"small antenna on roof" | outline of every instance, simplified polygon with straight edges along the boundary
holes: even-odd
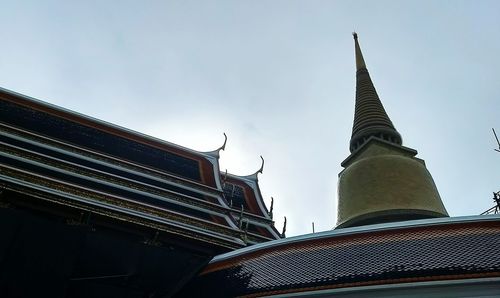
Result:
[[[498,145],[498,149],[494,149],[495,151],[500,152],[500,142],[496,133],[493,127],[492,130],[493,132]]]
[[[315,225],[313,221],[312,224],[312,232],[315,233]]]
[[[493,198],[495,205],[482,213],[480,214],[482,215],[495,214],[499,214],[500,212],[500,191],[496,191],[498,192],[493,192]],[[494,149],[495,151],[500,152],[500,142],[498,137],[493,127],[492,130],[498,145],[498,149]]]
[[[495,204],[496,205],[482,213],[481,214],[481,215],[498,214],[500,213],[500,191],[496,192],[493,192],[493,199]]]

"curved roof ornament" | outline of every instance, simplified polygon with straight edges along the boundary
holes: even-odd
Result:
[[[261,167],[254,173],[250,175],[244,176],[241,177],[243,178],[250,179],[256,181],[258,181],[258,174],[260,173],[262,174],[263,172],[265,161],[261,154],[261,156],[260,157],[262,162],[261,165]]]
[[[283,228],[282,230],[281,237],[284,238],[286,237],[285,232],[286,234],[287,219],[285,215],[284,220]]]
[[[244,179],[249,180],[253,182],[257,182],[258,180],[258,174],[263,172],[265,162],[263,157],[261,156],[260,155],[261,161],[261,167],[255,173],[248,175],[243,175],[229,174],[232,176],[237,177],[241,179]]]
[[[264,159],[261,154],[260,156],[262,163],[260,168],[255,174],[259,173],[263,173],[263,172],[265,161]]]
[[[224,140],[223,145],[217,150],[225,150],[225,149],[227,142],[228,137],[227,136],[225,132],[223,134],[225,139]]]
[[[223,146],[221,146],[215,150],[207,152],[204,152],[204,153],[214,157],[217,158],[221,157],[220,156],[219,152],[222,150],[226,150],[225,149],[227,142],[228,138],[225,132],[223,133],[224,137],[224,141],[222,145]]]

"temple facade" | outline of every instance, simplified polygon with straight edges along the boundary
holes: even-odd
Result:
[[[2,237],[0,244],[0,297],[171,297],[190,280],[216,255],[251,245],[281,238],[273,223],[271,210],[267,210],[258,185],[258,172],[248,176],[239,176],[221,172],[219,168],[219,153],[225,146],[211,152],[199,152],[157,139],[89,117],[4,89],[0,89],[0,229]]]

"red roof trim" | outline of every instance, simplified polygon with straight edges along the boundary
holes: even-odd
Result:
[[[359,233],[335,236],[334,237],[305,239],[306,240],[290,243],[284,243],[283,245],[273,246],[235,256],[236,257],[223,260],[219,262],[210,263],[200,275],[201,275],[235,266],[246,260],[259,257],[275,250],[287,250],[300,249],[306,247],[311,247],[311,243],[315,243],[315,247],[327,244],[337,246],[347,246],[362,242],[366,242],[366,237],[372,238],[372,241],[387,241],[387,236],[400,234],[404,232],[406,236],[416,232],[442,231],[446,231],[452,234],[459,228],[466,227],[472,227],[491,228],[498,229],[500,226],[500,222],[494,221],[492,222],[467,222],[450,224],[427,226],[408,227],[397,229],[378,231],[370,231]]]
[[[0,98],[7,101],[59,117],[68,120],[87,126],[146,145],[177,154],[181,156],[195,160],[200,164],[200,174],[202,182],[213,187],[217,187],[216,184],[214,174],[214,167],[210,161],[200,156],[173,146],[169,146],[168,144],[143,137],[132,132],[112,126],[98,119],[93,120],[77,113],[66,111],[50,104],[32,100],[20,94],[12,93],[4,89],[0,88]]]

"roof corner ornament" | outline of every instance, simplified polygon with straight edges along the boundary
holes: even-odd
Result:
[[[268,213],[269,216],[272,220],[273,218],[273,213],[274,199],[275,198],[271,197],[271,201],[270,210]]]
[[[261,174],[263,173],[264,165],[265,162],[263,156],[262,158],[262,154],[260,157],[262,162],[261,165],[260,169],[258,170],[253,174],[246,176],[244,177],[257,181],[258,179],[258,174],[261,173]]]
[[[221,146],[215,150],[207,152],[204,153],[207,154],[216,158],[219,158],[220,156],[219,152],[222,150],[226,150],[225,149],[227,142],[228,138],[225,132],[223,133],[224,137],[224,141],[222,145],[223,146]]]
[[[224,140],[223,144],[218,150],[218,151],[222,150],[226,150],[225,149],[227,142],[228,138],[225,132],[223,134],[224,136]]]
[[[358,37],[357,32],[354,30],[352,33],[354,39],[357,39]]]
[[[286,234],[287,219],[285,215],[284,219],[284,223],[281,235],[281,238],[285,238],[286,236],[285,232]]]
[[[254,174],[260,173],[262,174],[263,173],[264,165],[265,162],[263,157],[262,156],[261,154],[260,156],[262,163],[260,169]]]

